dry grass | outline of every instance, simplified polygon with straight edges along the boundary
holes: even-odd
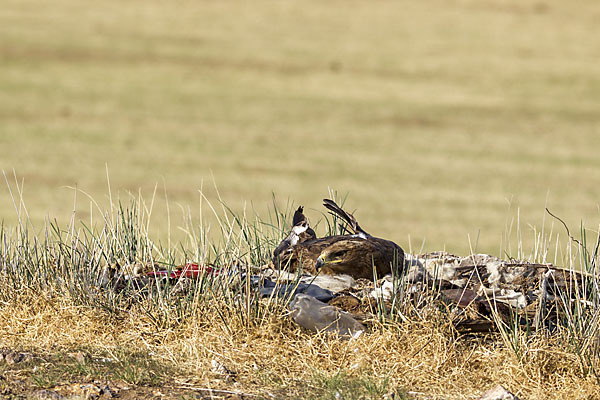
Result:
[[[409,391],[412,397],[438,399],[472,398],[497,382],[529,399],[598,399],[599,383],[573,346],[579,335],[565,329],[551,335],[518,333],[519,356],[501,336],[469,337],[456,335],[441,316],[378,328],[352,342],[300,331],[277,306],[262,308],[252,317],[230,298],[196,298],[179,303],[167,293],[139,304],[93,288],[92,284],[103,265],[119,260],[175,264],[187,261],[264,263],[288,223],[289,199],[305,206],[313,224],[320,219],[319,204],[330,186],[353,195],[347,204],[368,231],[417,252],[426,237],[426,250],[446,250],[464,254],[473,250],[504,256],[542,258],[572,267],[572,254],[550,244],[562,230],[543,217],[545,204],[574,228],[582,221],[596,225],[600,193],[598,78],[598,1],[476,0],[397,2],[255,0],[251,3],[188,1],[173,3],[150,0],[83,2],[76,0],[6,0],[0,10],[0,169],[7,171],[9,184],[0,188],[0,266],[9,265],[19,273],[0,275],[0,346],[43,353],[81,351],[135,362],[128,354],[139,351],[175,374],[177,383],[238,390],[268,397],[334,398],[340,390],[347,397],[381,398],[381,393]],[[214,177],[234,215],[215,217],[197,190],[212,200],[219,197],[206,183]],[[165,383],[167,375],[140,361],[141,375],[125,371],[132,381]],[[213,358],[237,373],[236,383],[211,372]],[[135,204],[136,213],[120,220],[117,197]],[[279,211],[267,208],[274,190]],[[57,217],[56,232],[42,221]],[[255,210],[261,218],[248,227]]]
[[[332,395],[322,383],[340,375],[348,382],[360,379],[380,387],[379,391],[356,393],[356,397],[348,396],[343,398],[381,398],[381,393],[409,391],[411,398],[444,399],[472,399],[490,386],[501,383],[526,399],[595,399],[600,386],[597,380],[584,376],[575,357],[566,347],[561,336],[549,340],[540,338],[529,341],[522,360],[504,346],[497,336],[460,337],[442,324],[414,321],[400,326],[377,329],[355,340],[348,341],[301,331],[288,320],[274,315],[272,321],[257,327],[248,328],[229,321],[229,330],[213,314],[199,315],[177,326],[157,331],[142,313],[132,312],[114,321],[98,311],[54,302],[26,305],[22,302],[1,306],[0,321],[4,331],[0,341],[0,346],[39,352],[85,350],[92,354],[115,354],[115,349],[135,349],[152,355],[153,359],[178,372],[173,380],[176,385],[218,388],[281,398],[327,398]],[[214,358],[236,373],[235,382],[229,381],[211,371],[211,362]],[[37,300],[35,296],[26,296],[28,302]]]
[[[600,384],[597,376],[598,346],[595,314],[575,307],[570,321],[562,320],[556,330],[534,332],[518,329],[515,334],[459,335],[451,326],[446,309],[432,308],[417,312],[403,306],[401,311],[408,319],[402,323],[376,323],[369,332],[352,341],[304,331],[292,322],[283,303],[260,302],[235,279],[224,286],[219,280],[198,282],[184,296],[171,287],[157,288],[140,297],[129,291],[97,286],[103,267],[118,258],[122,264],[149,261],[175,265],[191,258],[228,268],[243,261],[249,266],[262,265],[290,222],[289,211],[272,211],[270,221],[252,219],[226,211],[218,219],[224,235],[221,242],[205,242],[201,223],[197,236],[190,234],[189,243],[167,248],[158,247],[147,234],[149,216],[143,210],[143,201],[128,208],[116,205],[104,213],[104,227],[90,230],[78,224],[62,228],[52,225],[43,237],[26,231],[27,221],[20,227],[0,231],[0,347],[50,355],[84,351],[92,358],[111,357],[111,371],[98,363],[85,367],[70,364],[44,378],[31,368],[18,372],[42,388],[73,380],[120,379],[138,385],[214,388],[253,394],[261,398],[294,398],[335,399],[338,395],[346,399],[380,399],[389,392],[415,399],[472,399],[495,384],[502,384],[526,399],[596,399]],[[232,378],[213,371],[213,359],[232,371]],[[597,261],[597,249],[581,259]],[[50,371],[49,360],[41,371]]]

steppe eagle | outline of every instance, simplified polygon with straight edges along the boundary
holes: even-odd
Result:
[[[301,207],[295,212],[291,232],[279,245],[275,250],[273,256],[273,263],[276,268],[288,269],[293,272],[300,268],[305,272],[312,274],[320,273],[329,275],[340,274],[347,274],[356,279],[360,278],[373,279],[375,273],[379,277],[392,272],[392,268],[397,268],[399,273],[404,267],[404,252],[401,247],[391,241],[374,237],[362,229],[352,214],[348,213],[342,209],[332,200],[324,199],[324,206],[334,215],[342,219],[348,226],[350,233],[345,235],[339,235],[317,238],[314,232],[310,227]]]

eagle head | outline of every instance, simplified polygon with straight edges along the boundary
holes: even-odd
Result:
[[[323,249],[315,261],[315,267],[316,271],[326,275],[345,274],[357,278],[373,279],[374,273],[374,268],[379,278],[390,272],[395,261],[397,265],[403,265],[403,261],[404,255],[401,249],[391,242],[375,238],[365,239],[358,237],[350,237],[339,240]]]
[[[360,247],[356,247],[352,241],[340,241],[330,246],[322,251],[316,260],[315,265],[315,269],[322,274],[329,275],[346,274],[358,278],[362,278],[373,279],[373,259]]]

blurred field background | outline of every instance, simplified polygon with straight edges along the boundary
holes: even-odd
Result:
[[[576,232],[581,222],[595,229],[600,219],[600,71],[599,2],[595,0],[557,1],[530,0],[324,1],[177,1],[142,0],[87,2],[72,0],[4,0],[0,9],[0,166],[6,173],[16,194],[12,171],[24,186],[23,199],[36,228],[46,216],[67,222],[73,211],[74,186],[90,194],[102,207],[108,204],[107,169],[113,194],[128,204],[128,192],[150,200],[158,184],[152,220],[157,237],[164,240],[167,230],[166,190],[174,238],[181,234],[182,206],[198,216],[201,186],[209,200],[216,201],[213,179],[224,201],[236,211],[246,207],[265,215],[274,193],[279,204],[304,204],[310,219],[318,221],[329,187],[349,196],[346,205],[369,232],[418,249],[425,238],[425,249],[467,253],[478,236],[478,251],[499,255],[507,228],[520,215],[524,248],[533,244],[534,230],[542,229],[546,205]],[[0,184],[0,217],[9,227],[18,221],[7,184]],[[90,201],[78,193],[76,217],[89,221]],[[555,223],[554,234],[565,231]]]

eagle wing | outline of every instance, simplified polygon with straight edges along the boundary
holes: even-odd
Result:
[[[362,229],[358,223],[353,215],[345,211],[340,207],[333,201],[328,199],[323,199],[323,205],[329,210],[330,210],[332,215],[340,217],[343,220],[350,226],[355,234],[362,234],[367,237],[372,236]]]

